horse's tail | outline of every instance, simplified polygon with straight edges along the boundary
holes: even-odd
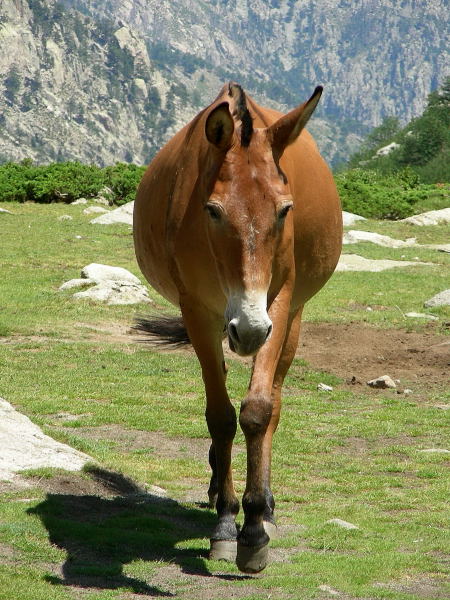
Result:
[[[191,344],[188,334],[181,316],[165,316],[149,317],[139,316],[135,318],[133,329],[146,334],[144,341],[156,346],[167,349],[174,348],[180,348]]]

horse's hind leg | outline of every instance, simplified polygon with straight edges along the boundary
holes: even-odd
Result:
[[[183,317],[188,333],[201,365],[206,394],[206,419],[212,442],[209,459],[213,470],[209,491],[210,501],[215,501],[218,518],[218,522],[211,536],[211,558],[217,559],[234,560],[236,552],[237,529],[235,519],[239,509],[239,503],[234,490],[231,467],[231,451],[237,425],[235,410],[228,397],[225,382],[226,375],[222,347],[223,320],[219,321],[204,308],[193,302],[189,303],[183,302],[182,307]]]

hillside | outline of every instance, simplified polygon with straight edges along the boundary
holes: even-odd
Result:
[[[369,130],[389,114],[398,117],[403,124],[422,112],[427,94],[438,86],[445,76],[449,58],[445,0],[357,1],[350,4],[337,0],[315,1],[260,0],[157,0],[9,0],[0,4],[0,111],[0,161],[30,158],[38,162],[69,159],[108,165],[118,160],[145,163],[172,133],[215,97],[224,80],[236,79],[260,102],[284,109],[303,101],[318,82],[325,85],[324,99],[310,127],[327,159],[335,164],[346,160]]]

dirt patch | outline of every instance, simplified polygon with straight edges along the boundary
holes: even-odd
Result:
[[[431,332],[410,332],[394,329],[383,330],[357,323],[344,324],[304,323],[297,355],[307,361],[313,368],[337,375],[349,383],[360,383],[365,384],[369,380],[388,373],[393,379],[400,379],[401,387],[434,386],[445,386],[448,379],[450,360],[450,338]]]

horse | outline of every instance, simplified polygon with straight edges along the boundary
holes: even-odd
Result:
[[[258,573],[268,564],[268,542],[276,533],[271,476],[272,438],[280,418],[282,384],[296,352],[303,306],[331,277],[340,255],[342,236],[342,212],[334,180],[311,135],[304,128],[319,102],[323,87],[318,86],[307,101],[286,114],[259,106],[236,82],[225,83],[217,98],[180,131],[159,151],[144,173],[135,198],[133,230],[136,256],[140,269],[153,288],[181,310],[181,320],[143,318],[137,326],[170,343],[191,342],[200,363],[206,397],[206,420],[211,440],[209,459],[212,472],[208,493],[211,507],[217,510],[217,523],[210,537],[210,558],[235,561],[241,572]],[[244,522],[240,531],[235,523],[240,505],[234,489],[231,466],[232,443],[237,429],[236,412],[227,393],[223,341],[226,336],[232,353],[254,357],[248,391],[240,406],[239,422],[245,436],[247,455],[246,487],[242,500]]]

